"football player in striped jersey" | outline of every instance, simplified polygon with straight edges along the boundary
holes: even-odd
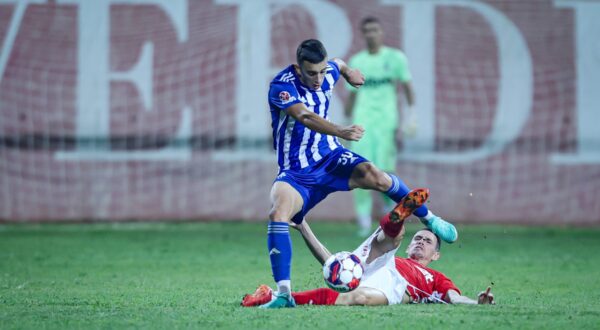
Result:
[[[337,191],[347,191],[356,188],[376,190],[384,193],[398,203],[410,190],[398,176],[383,172],[365,158],[343,147],[338,140],[359,141],[365,130],[359,125],[341,126],[329,121],[329,108],[335,83],[342,77],[352,86],[359,87],[364,83],[364,78],[360,71],[351,68],[341,59],[328,59],[326,49],[319,40],[310,39],[302,42],[296,50],[297,63],[289,66],[277,74],[270,84],[268,98],[272,122],[273,146],[278,156],[279,172],[273,184],[270,195],[272,206],[269,215],[267,241],[273,275],[277,285],[278,297],[261,307],[266,308],[294,307],[295,303],[291,293],[290,274],[292,251],[289,229],[290,223],[300,224],[309,210],[331,193]],[[429,228],[447,242],[454,242],[458,236],[455,226],[430,212],[424,204],[413,212]]]

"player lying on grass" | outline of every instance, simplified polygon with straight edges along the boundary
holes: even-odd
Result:
[[[494,297],[489,288],[478,295],[477,300],[464,296],[451,280],[442,273],[427,267],[431,262],[440,258],[440,239],[428,228],[416,232],[406,250],[408,258],[395,257],[404,233],[404,219],[427,200],[429,192],[425,189],[417,189],[412,191],[402,199],[394,210],[380,221],[380,227],[353,252],[360,258],[365,270],[359,288],[347,293],[340,293],[328,288],[291,293],[296,304],[333,305],[388,305],[404,303],[440,303],[463,304],[494,304]],[[331,254],[315,236],[306,221],[294,227],[300,231],[311,252],[322,265]],[[276,298],[272,291],[267,285],[260,285],[254,294],[244,296],[242,306],[255,306],[264,304]]]

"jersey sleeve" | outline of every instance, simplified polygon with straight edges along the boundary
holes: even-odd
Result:
[[[284,110],[292,105],[297,103],[301,103],[299,95],[297,90],[293,84],[288,82],[279,81],[275,81],[271,83],[269,93],[269,104],[272,109]]]
[[[396,65],[394,66],[395,70],[394,74],[395,78],[402,82],[407,82],[411,80],[412,76],[409,69],[408,62],[406,55],[402,51],[398,51],[394,54]]]
[[[334,80],[334,84],[339,80],[341,73],[340,75],[340,70],[337,63],[334,61],[328,61],[328,66],[327,73],[332,75],[332,76]]]
[[[460,295],[460,291],[452,281],[442,273],[440,272],[436,272],[435,276],[433,289],[435,291],[442,295],[442,299],[445,299],[446,295],[449,290],[454,290],[458,292]]]

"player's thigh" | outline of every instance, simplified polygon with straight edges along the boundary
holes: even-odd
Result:
[[[350,177],[349,184],[350,189],[358,188],[376,190],[384,192],[388,190],[392,182],[390,177],[371,162],[363,162],[355,167]]]
[[[270,196],[272,206],[270,213],[270,219],[273,221],[282,221],[289,222],[295,214],[302,210],[303,204],[303,199],[301,195],[293,186],[286,182],[281,181],[277,181],[272,185]]]
[[[346,293],[341,293],[336,300],[335,305],[368,305],[372,306],[379,305],[388,305],[388,300],[384,293],[374,288],[364,287],[359,287],[353,291]]]

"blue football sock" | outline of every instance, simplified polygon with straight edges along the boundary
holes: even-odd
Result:
[[[402,180],[395,175],[388,173],[392,181],[392,184],[390,188],[385,194],[389,197],[396,202],[399,202],[403,197],[407,195],[410,190]],[[413,214],[418,217],[421,218],[425,217],[429,211],[427,207],[423,205],[416,210]]]
[[[284,222],[269,222],[268,229],[268,248],[271,264],[273,277],[278,284],[278,291],[281,293],[290,293],[291,289],[289,284],[291,268],[292,250],[292,245],[289,232],[289,224]]]

